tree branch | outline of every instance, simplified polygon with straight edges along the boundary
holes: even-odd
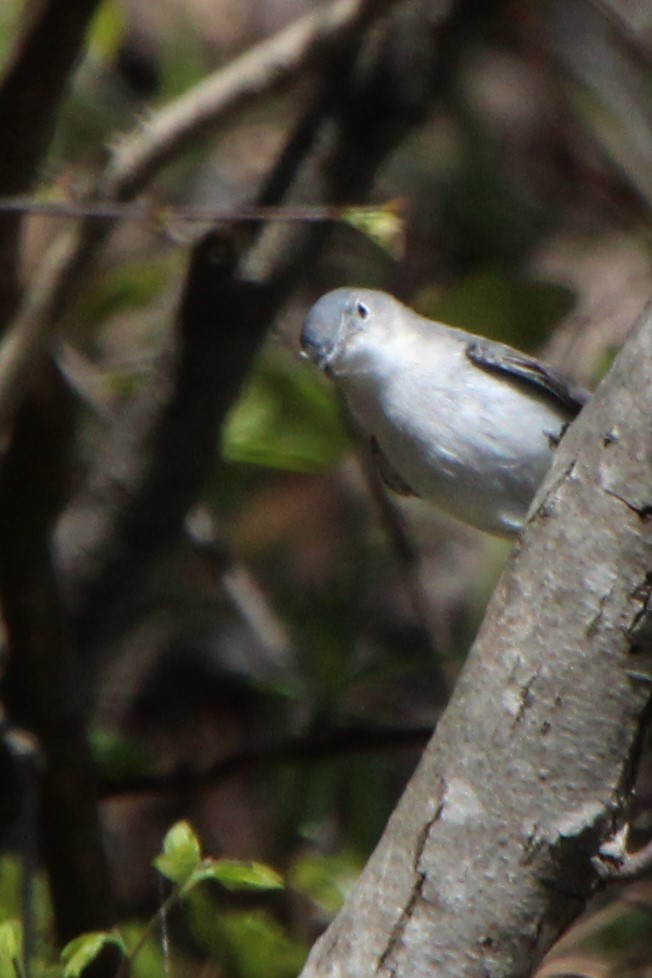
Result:
[[[50,878],[58,934],[65,941],[84,930],[107,926],[110,922],[107,874],[99,829],[93,760],[86,739],[86,687],[82,665],[66,625],[58,581],[50,550],[51,529],[67,490],[72,408],[67,389],[54,370],[41,377],[35,394],[27,400],[18,415],[12,440],[3,463],[0,481],[0,599],[6,628],[9,655],[3,680],[3,691],[10,723],[26,729],[35,737],[43,762],[38,788],[41,857]]]
[[[144,794],[163,795],[176,792],[180,793],[213,787],[234,776],[240,776],[252,770],[263,767],[267,769],[276,765],[314,763],[324,758],[366,753],[385,753],[399,751],[417,751],[423,748],[433,728],[368,729],[361,728],[341,729],[293,737],[275,744],[243,750],[222,758],[205,770],[182,770],[161,775],[156,774],[105,780],[101,790],[102,798],[107,799]]]
[[[100,0],[41,0],[34,15],[17,41],[0,83],[0,130],[3,134],[3,148],[0,157],[0,192],[4,195],[22,193],[30,188],[50,140],[64,89],[81,49],[89,22]],[[13,312],[18,290],[17,273],[17,256],[19,219],[15,214],[0,219],[0,322],[4,322]]]
[[[515,546],[451,702],[420,765],[361,878],[338,918],[313,949],[302,978],[369,975],[513,978],[528,975],[561,930],[575,918],[600,880],[593,858],[624,819],[650,703],[651,676],[650,647],[637,639],[650,620],[652,548],[652,439],[649,419],[652,414],[652,312],[648,309],[619,356],[611,372],[563,441],[551,472],[535,502],[527,531]]]
[[[151,562],[181,535],[184,518],[204,485],[219,442],[219,430],[256,353],[265,330],[265,319],[259,315],[255,288],[237,276],[237,254],[231,236],[226,233],[208,233],[194,249],[178,314],[174,349],[164,356],[159,369],[116,422],[87,485],[72,507],[69,521],[62,526],[59,539],[76,633],[83,649],[88,652],[101,632],[104,642],[110,638],[113,615],[129,616]]]
[[[148,120],[143,127],[118,145],[100,187],[100,198],[123,199],[133,197],[175,156],[219,121],[223,124],[232,112],[240,110],[245,103],[279,88],[298,73],[315,67],[349,37],[360,37],[369,23],[395,4],[398,0],[333,0],[329,5],[323,5],[247,51],[191,89]]]
[[[130,449],[121,456],[121,471],[117,479],[113,473],[115,449],[109,449],[81,507],[88,506],[90,537],[84,541],[62,541],[78,635],[85,648],[92,646],[99,622],[106,632],[106,623],[117,608],[123,615],[138,590],[132,583],[178,529],[182,508],[193,501],[187,492],[182,499],[176,491],[180,484],[179,473],[188,470],[187,453],[191,450],[196,461],[202,448],[192,442],[192,424],[171,406],[164,408],[164,401],[172,389],[170,383],[156,379],[128,421],[114,433],[115,446],[126,434]],[[238,231],[241,260],[233,265],[231,285],[222,282],[227,298],[219,296],[213,268],[208,270],[206,289],[188,285],[188,294],[197,291],[192,304],[203,325],[193,339],[195,360],[205,375],[212,363],[216,373],[205,388],[220,398],[219,418],[226,409],[224,395],[234,396],[259,339],[264,335],[292,285],[304,274],[307,257],[300,252],[309,242],[314,254],[322,242],[303,227],[297,235],[283,234],[254,270],[247,247],[257,228]],[[344,174],[337,194],[346,199],[347,189],[356,190],[369,180],[382,157],[416,117],[416,110],[403,122],[404,97],[399,92],[393,102],[385,100],[388,114],[384,136],[372,139],[367,128],[359,127],[373,145],[356,155],[356,167],[340,163]],[[378,75],[384,76],[386,69],[381,51],[366,72],[359,90],[355,87],[354,68],[362,41],[349,39],[336,59],[347,61],[353,87],[350,91],[350,113],[360,114],[369,97],[369,86]],[[272,204],[270,185],[280,195],[301,166],[304,157],[293,153],[290,161],[285,153],[267,183],[265,204]],[[342,109],[341,75],[330,63],[323,80],[328,99]],[[179,385],[189,380],[188,373],[177,373],[175,398],[189,406],[200,392],[194,380],[185,391]],[[173,417],[177,436],[174,451],[169,450],[160,434]],[[419,112],[423,113],[429,103],[430,91],[422,78]],[[333,184],[337,179],[337,172],[329,170],[330,151],[318,159]],[[161,506],[166,505],[170,523],[163,529]],[[249,351],[243,349],[247,328],[252,330]],[[165,471],[170,480],[165,489],[158,477]],[[346,136],[341,130],[341,153],[344,160]],[[302,154],[310,151],[311,139],[302,143]],[[430,44],[435,46],[436,30],[431,30]],[[201,480],[195,480],[195,492],[201,489]],[[322,107],[325,97],[320,93],[317,102]],[[161,410],[161,430],[155,414]],[[253,301],[252,282],[258,283]],[[325,185],[323,173],[317,187]],[[228,374],[221,364],[230,363]],[[284,179],[275,179],[281,169]],[[147,432],[149,421],[156,427]],[[150,407],[142,407],[151,398]]]
[[[133,197],[194,139],[230,112],[310,67],[315,66],[349,37],[357,34],[396,0],[333,0],[327,7],[323,7],[248,51],[151,117],[146,126],[122,140],[104,174],[98,180],[93,197],[105,202],[127,200]],[[0,345],[0,432],[5,430],[30,383],[32,374],[45,355],[62,316],[115,223],[87,219],[56,241],[48,253],[7,335]],[[1,219],[15,222],[14,214]]]

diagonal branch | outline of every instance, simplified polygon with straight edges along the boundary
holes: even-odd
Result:
[[[393,5],[397,0],[334,0],[329,4],[320,6],[275,35],[250,49],[191,89],[148,120],[144,126],[118,145],[100,187],[100,198],[125,199],[135,195],[175,156],[217,123],[227,123],[231,114],[263,94],[269,94],[296,77],[299,70],[315,69],[350,37],[361,37],[369,24]]]
[[[259,194],[259,203],[273,206],[291,186],[293,194],[302,194],[296,177],[311,168],[318,194],[341,201],[355,200],[371,183],[377,166],[400,138],[424,117],[456,61],[450,50],[441,65],[436,55],[444,42],[460,53],[467,31],[463,6],[447,21],[443,4],[406,6],[412,16],[399,22],[403,35],[399,44],[392,21],[374,39],[346,36],[324,68],[320,88]],[[92,647],[108,618],[133,607],[133,575],[141,576],[164,544],[178,533],[184,509],[193,501],[178,473],[197,471],[188,464],[193,428],[190,414],[175,422],[177,432],[186,431],[169,447],[163,434],[174,412],[163,397],[173,393],[171,403],[197,404],[197,383],[184,390],[189,375],[181,373],[163,383],[157,380],[143,396],[148,408],[136,405],[124,424],[117,426],[113,441],[117,446],[127,433],[118,479],[113,474],[115,449],[109,449],[84,498],[77,503],[86,509],[92,539],[76,542],[63,528],[62,545],[79,636],[85,647]],[[221,358],[236,359],[230,375],[240,381],[259,340],[268,330],[286,296],[316,258],[325,239],[322,228],[313,226],[264,230],[251,248],[247,247],[259,228],[238,229],[239,256],[224,300],[209,271],[206,290],[199,289],[194,301],[205,324],[193,339],[196,358],[205,365],[213,364],[214,374],[208,389],[234,395],[236,387],[222,375]],[[402,56],[417,35],[421,40],[419,59],[413,59],[409,86],[401,76]],[[255,323],[249,352],[240,347],[247,329]],[[195,492],[201,491],[201,479],[194,480]],[[205,439],[202,443],[212,456],[212,445]],[[155,480],[164,472],[170,481]],[[201,448],[192,448],[196,462]]]
[[[96,187],[95,196],[102,201],[127,200],[142,190],[170,160],[179,155],[191,141],[237,108],[320,63],[347,39],[358,34],[396,0],[331,0],[330,4],[309,15],[272,38],[256,46],[151,117],[146,125],[122,141]],[[92,219],[82,222],[54,243],[38,272],[7,336],[0,344],[0,432],[4,431],[30,382],[31,374],[46,353],[62,317],[112,228],[113,221],[100,222]]]
[[[88,25],[100,0],[42,0],[37,7],[37,11],[15,43],[13,54],[0,82],[0,129],[3,133],[3,151],[0,157],[0,186],[5,194],[19,193],[30,186],[50,140],[56,119],[56,113],[71,72],[81,51]]]

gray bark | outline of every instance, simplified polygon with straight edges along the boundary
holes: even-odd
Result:
[[[645,312],[600,389],[561,442],[553,468],[533,504],[529,525],[510,557],[451,702],[384,835],[343,910],[313,950],[301,978],[382,975],[436,978],[513,978],[529,974],[556,937],[582,909],[600,880],[592,857],[625,819],[650,701],[650,597],[652,585],[652,311]]]

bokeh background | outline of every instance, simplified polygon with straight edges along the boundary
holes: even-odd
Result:
[[[31,900],[34,920],[28,947],[35,975],[56,964],[59,945],[80,933],[118,924],[134,957],[123,974],[284,978],[297,973],[309,946],[335,912],[378,838],[451,691],[510,546],[466,528],[417,502],[389,497],[327,380],[297,355],[301,318],[320,293],[345,283],[385,288],[430,316],[538,353],[588,387],[597,383],[650,296],[652,172],[652,4],[608,0],[399,3],[349,5],[305,0],[114,0],[77,5],[88,24],[67,84],[46,119],[29,116],[30,97],[42,100],[69,26],[61,3],[0,0],[0,125],[9,163],[0,172],[0,197],[23,193],[52,211],[0,216],[16,267],[12,281],[5,262],[4,341],[22,335],[33,308],[48,342],[25,343],[27,364],[6,403],[1,392],[10,345],[0,346],[0,411],[4,475],[0,477],[0,591],[6,627],[0,885],[0,977],[15,975],[15,923]],[[652,913],[644,881],[583,923],[578,943],[563,947],[542,972],[616,975],[652,974]],[[206,853],[217,858],[260,861],[283,874],[284,889],[232,892],[213,879],[175,903],[163,932],[154,917],[170,886],[151,865],[171,824],[190,821]],[[190,122],[131,186],[110,180],[156,125],[170,125],[175,110]],[[232,88],[201,125],[191,119],[209,78]],[[294,222],[242,222],[244,208],[291,205]],[[42,133],[42,149],[23,172],[11,154],[32,128]],[[336,7],[343,22],[321,46],[300,41]],[[136,195],[144,210],[109,222],[96,211],[102,200],[123,204]],[[29,31],[52,8],[46,55],[31,50]],[[87,967],[65,973],[114,974],[119,966],[106,949]],[[337,220],[312,223],[313,205],[350,206]],[[270,40],[287,43],[286,62],[272,63]]]

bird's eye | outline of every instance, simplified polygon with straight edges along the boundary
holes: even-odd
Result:
[[[355,309],[357,314],[358,318],[364,321],[368,319],[370,314],[369,307],[365,303],[361,301],[357,301]]]

